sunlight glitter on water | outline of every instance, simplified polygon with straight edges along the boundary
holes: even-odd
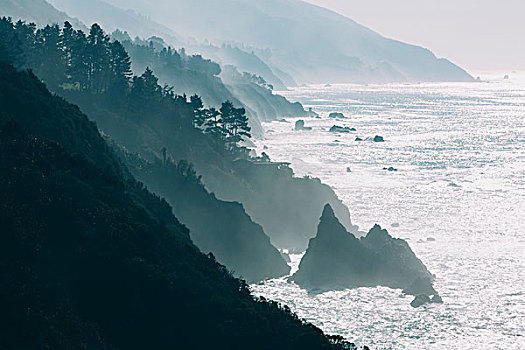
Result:
[[[349,339],[381,349],[524,349],[525,343],[525,78],[512,76],[510,81],[497,80],[481,83],[402,84],[362,86],[358,85],[310,86],[283,92],[290,99],[299,101],[321,113],[321,119],[304,119],[313,131],[293,132],[293,120],[265,124],[266,138],[258,142],[259,152],[265,151],[275,161],[291,161],[295,174],[316,176],[333,187],[351,211],[353,222],[366,231],[378,222],[394,236],[407,239],[413,250],[436,276],[436,287],[446,303],[412,310],[409,297],[402,297],[400,291],[386,288],[365,288],[311,295],[283,278],[252,286],[253,293],[286,303],[303,318],[317,325],[329,333],[343,335]],[[335,135],[327,130],[333,125],[356,127],[357,133]],[[355,137],[365,138],[382,135],[386,143],[356,142]],[[329,112],[344,112],[346,119],[328,119]],[[397,172],[384,171],[383,167],[395,167]],[[436,238],[433,242],[426,241],[428,237]],[[301,257],[294,256],[295,265]]]

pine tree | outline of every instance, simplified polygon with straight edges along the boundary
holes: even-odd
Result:
[[[91,27],[89,36],[87,37],[88,51],[88,82],[89,90],[93,93],[103,93],[108,87],[111,75],[109,49],[109,44],[110,40],[99,25],[95,23]]]
[[[33,23],[26,24],[24,21],[19,20],[14,26],[14,30],[16,31],[16,35],[20,44],[19,49],[19,55],[20,61],[19,63],[28,68],[33,67],[41,61],[43,57],[35,55],[35,41],[36,25]]]
[[[151,103],[152,100],[159,99],[162,97],[162,87],[158,83],[158,78],[154,75],[152,70],[148,67],[147,67],[144,73],[139,77],[134,77],[131,86],[131,91],[129,96],[130,100],[130,106],[137,110],[141,110],[146,103]]]
[[[0,62],[8,63],[15,65],[20,65],[22,60],[22,56],[21,43],[15,32],[13,24],[10,18],[3,17],[0,21]]]
[[[130,81],[133,75],[131,68],[131,60],[128,54],[122,45],[119,41],[115,41],[110,44],[111,60],[110,58],[111,70],[111,82],[110,87],[112,90],[124,92],[128,89]]]
[[[37,75],[46,82],[47,85],[52,89],[56,89],[66,80],[67,62],[64,55],[61,31],[58,25],[48,25],[43,28],[37,30],[35,37],[35,52],[36,56],[32,67]]]
[[[225,137],[223,126],[223,122],[221,114],[216,108],[205,109],[205,116],[204,129],[207,134],[211,135],[216,142],[224,140],[224,135]]]
[[[244,108],[235,108],[230,101],[225,101],[222,105],[220,110],[223,122],[222,128],[224,133],[226,136],[226,140],[230,147],[234,148],[239,142],[246,138],[252,137],[250,133],[251,129],[248,124],[248,119]]]
[[[204,108],[202,100],[199,96],[195,94],[195,95],[191,96],[190,99],[190,104],[193,110],[194,114],[193,123],[195,128],[202,128],[206,120],[206,112],[207,112]]]
[[[70,53],[68,71],[68,75],[69,81],[78,86],[80,90],[86,90],[89,88],[90,62],[87,38],[83,31],[79,30],[73,32],[69,42],[65,41],[65,45],[67,46]]]

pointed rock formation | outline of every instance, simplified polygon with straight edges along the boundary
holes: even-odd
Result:
[[[345,229],[336,217],[331,207],[326,205],[320,220],[316,237],[311,239],[307,250],[300,264],[299,269],[290,279],[306,288],[325,289],[334,289],[358,287],[370,287],[379,285],[394,288],[404,289],[407,294],[417,295],[422,294],[433,295],[437,294],[432,286],[432,275],[412,251],[406,241],[394,238],[379,226],[374,226],[366,236],[359,239]]]

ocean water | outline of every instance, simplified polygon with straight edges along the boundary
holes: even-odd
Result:
[[[487,81],[478,83],[307,86],[283,92],[289,99],[298,101],[320,113],[321,119],[305,119],[306,125],[313,127],[312,131],[293,131],[295,119],[265,124],[265,139],[257,141],[258,152],[265,152],[275,161],[290,161],[296,174],[318,177],[331,186],[350,209],[354,223],[366,232],[377,222],[394,236],[406,239],[417,255],[436,276],[435,286],[445,301],[443,305],[430,305],[415,309],[410,306],[411,297],[403,297],[400,290],[385,288],[362,288],[312,295],[281,278],[250,286],[254,293],[287,304],[301,317],[331,334],[339,334],[351,341],[378,349],[525,349],[525,77],[513,73],[508,81],[502,76],[482,76]],[[327,131],[333,124],[357,128],[357,132],[349,134],[334,134]],[[365,138],[382,135],[385,143],[356,142],[355,137]],[[328,112],[344,112],[345,119],[328,119]],[[295,270],[302,256],[294,254],[292,264]],[[384,171],[384,167],[395,167],[398,171]]]

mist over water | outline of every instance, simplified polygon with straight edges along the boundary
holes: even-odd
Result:
[[[318,177],[333,187],[351,211],[353,222],[366,232],[377,222],[394,236],[406,239],[416,254],[436,276],[435,286],[444,300],[443,306],[434,304],[415,309],[410,306],[411,297],[403,297],[400,290],[384,288],[363,288],[312,295],[282,278],[251,286],[255,294],[286,303],[303,318],[319,326],[328,333],[342,335],[351,340],[380,349],[525,349],[525,192],[525,77],[515,74],[507,81],[500,75],[482,83],[452,83],[372,85],[318,85],[298,88],[284,93],[289,99],[300,101],[321,114],[321,119],[305,119],[306,125],[314,127],[312,131],[293,131],[294,121],[265,123],[265,139],[258,142],[258,152],[265,151],[274,161],[291,161],[295,174]],[[327,131],[333,124],[357,128],[357,133],[335,134]],[[382,135],[386,143],[355,142],[356,137],[364,138]],[[328,112],[344,112],[346,119],[328,119]],[[292,256],[292,263],[296,268],[301,256]],[[391,166],[399,171],[384,171]]]

